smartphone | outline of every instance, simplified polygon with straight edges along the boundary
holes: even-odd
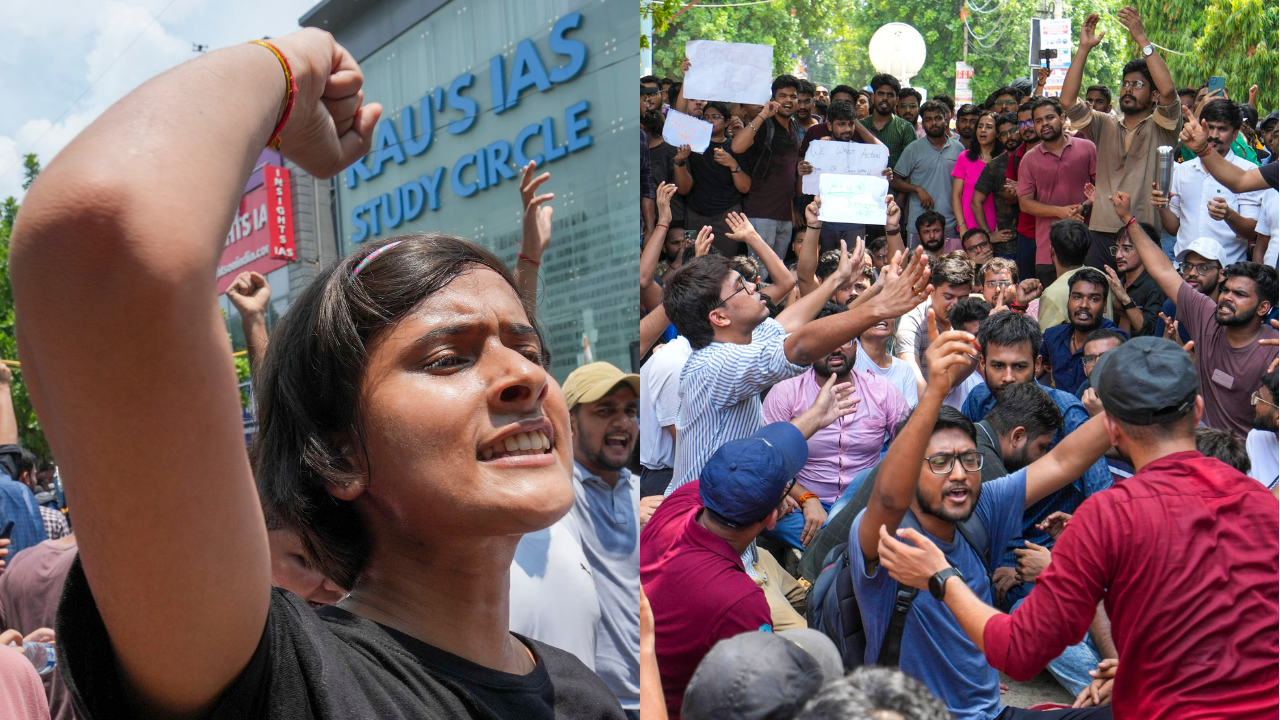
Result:
[[[1218,91],[1225,91],[1225,77],[1221,76],[1211,76],[1208,81],[1207,91],[1209,96],[1211,96]]]

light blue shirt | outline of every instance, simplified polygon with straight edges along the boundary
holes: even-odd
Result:
[[[592,569],[601,612],[596,634],[595,670],[615,695],[624,709],[639,710],[639,606],[640,586],[639,563],[639,481],[625,467],[614,487],[575,462],[573,481],[575,501],[571,511],[581,533],[583,550]]]

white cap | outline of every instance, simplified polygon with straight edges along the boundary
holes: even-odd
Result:
[[[1190,252],[1194,252],[1209,260],[1217,261],[1221,265],[1225,256],[1225,252],[1219,242],[1215,239],[1204,237],[1198,237],[1177,253],[1176,259],[1180,262],[1184,261],[1186,255]]]

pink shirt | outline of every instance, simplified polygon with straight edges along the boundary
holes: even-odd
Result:
[[[977,180],[988,163],[980,158],[976,160],[969,160],[968,151],[960,153],[952,172],[952,176],[963,180],[962,201],[963,217],[967,228],[972,229],[978,227],[972,210],[971,203]],[[983,204],[987,227],[994,230],[997,226],[993,195],[989,195]]]
[[[1038,202],[1054,206],[1069,206],[1081,203],[1085,200],[1084,185],[1095,181],[1097,160],[1097,147],[1088,140],[1078,136],[1068,138],[1060,156],[1048,151],[1043,142],[1028,150],[1020,164],[1017,193],[1019,197],[1029,195]],[[1049,231],[1056,218],[1036,217],[1036,264],[1051,264]]]
[[[833,503],[858,472],[878,463],[885,440],[892,438],[898,425],[911,412],[907,402],[898,389],[881,376],[867,371],[852,370],[852,376],[858,401],[854,412],[820,430],[808,440],[809,460],[796,477],[799,483],[816,494],[823,503]],[[810,368],[803,374],[778,383],[770,391],[764,402],[763,411],[767,423],[789,421],[812,407],[822,387],[816,381],[814,369]]]

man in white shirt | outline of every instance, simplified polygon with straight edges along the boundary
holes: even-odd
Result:
[[[640,421],[640,446],[642,470],[640,484],[641,498],[663,494],[672,477],[675,458],[676,423],[679,409],[679,378],[684,365],[693,350],[684,336],[677,336],[674,340],[658,349],[642,367],[640,372],[641,396]]]
[[[1262,190],[1235,194],[1205,171],[1200,157],[1175,167],[1168,197],[1153,188],[1151,202],[1158,210],[1163,228],[1178,238],[1173,253],[1178,254],[1199,236],[1218,240],[1227,254],[1222,265],[1248,260],[1247,252],[1248,240],[1253,238],[1260,214]],[[1230,149],[1243,122],[1238,105],[1227,100],[1213,100],[1201,110],[1200,122],[1207,129],[1210,147],[1222,157],[1245,170],[1255,167],[1252,163],[1231,153]]]
[[[1280,445],[1277,441],[1277,426],[1280,410],[1277,406],[1277,389],[1278,379],[1277,372],[1273,370],[1263,377],[1262,385],[1251,398],[1254,404],[1255,415],[1252,429],[1246,438],[1246,448],[1251,464],[1249,475],[1274,491],[1280,482]]]

